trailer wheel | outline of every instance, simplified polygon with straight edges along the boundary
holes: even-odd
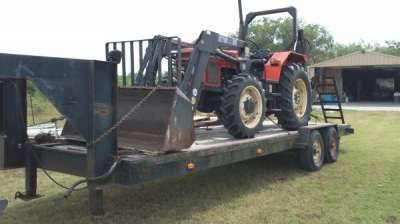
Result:
[[[241,74],[233,77],[225,86],[223,95],[221,98],[221,103],[220,107],[216,113],[222,123],[231,135],[237,138],[249,138],[254,137],[255,133],[260,129],[265,118],[265,98],[263,89],[260,82],[253,76],[249,74]]]
[[[302,126],[306,126],[310,118],[312,108],[311,107],[312,102],[311,85],[303,66],[293,63],[283,67],[282,73],[280,77],[280,81],[279,85],[281,96],[278,100],[281,111],[277,114],[278,120],[282,127],[289,130],[295,130]]]
[[[339,140],[339,136],[336,129],[337,128],[331,127],[325,131],[323,135],[323,137],[325,144],[326,154],[325,161],[330,163],[335,162],[337,161],[339,154],[339,145],[340,141]]]
[[[319,132],[319,131],[313,130],[310,135],[309,140],[307,147],[300,152],[300,164],[302,168],[308,171],[315,171],[320,170],[324,162],[325,151],[325,147],[322,136]]]

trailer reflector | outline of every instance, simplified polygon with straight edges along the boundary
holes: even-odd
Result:
[[[195,164],[191,162],[187,164],[187,169],[190,171],[194,170],[196,166],[195,165]]]
[[[264,150],[260,148],[257,148],[256,151],[256,155],[259,156],[263,155]]]

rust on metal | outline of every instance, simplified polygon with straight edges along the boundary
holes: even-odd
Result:
[[[166,151],[176,151],[190,147],[194,141],[193,115],[191,102],[181,91],[178,87],[159,87],[151,97],[138,108],[136,112],[123,121],[117,129],[118,143],[118,148],[126,148],[161,152]],[[126,87],[118,89],[118,109],[118,120],[126,114],[152,90],[152,87]],[[64,137],[76,139],[78,134],[68,121],[64,128],[63,133]],[[96,113],[107,113],[109,108],[105,105],[96,105]]]

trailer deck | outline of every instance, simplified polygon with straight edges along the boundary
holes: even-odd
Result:
[[[354,130],[348,125],[318,124],[313,124],[305,127],[297,131],[286,131],[269,122],[265,122],[264,129],[257,134],[255,138],[245,139],[235,139],[221,126],[214,126],[210,128],[204,127],[196,129],[196,141],[191,147],[175,153],[171,153],[157,156],[139,155],[138,154],[128,155],[122,159],[122,163],[116,174],[114,181],[116,183],[127,185],[137,184],[170,176],[176,176],[220,166],[285,151],[296,148],[301,149],[307,145],[307,136],[311,130],[321,129],[336,126],[341,136],[351,134]]]
[[[112,177],[108,183],[127,185],[139,184],[165,177],[176,176],[225,165],[254,158],[268,155],[293,149],[301,149],[307,146],[309,132],[313,130],[319,130],[331,127],[336,127],[341,136],[351,134],[354,130],[348,125],[339,125],[326,123],[312,124],[304,127],[297,131],[287,131],[280,128],[274,124],[266,121],[264,124],[264,129],[257,134],[255,138],[243,139],[234,139],[226,130],[222,125],[206,127],[199,127],[195,129],[196,136],[196,140],[191,147],[180,151],[158,154],[147,153],[142,151],[131,148],[120,148],[119,153],[121,160]],[[85,176],[86,149],[83,143],[76,138],[69,136],[69,140],[65,142],[40,145],[35,145],[34,148],[41,162],[38,166],[45,169],[81,176]],[[66,162],[75,166],[67,165]]]

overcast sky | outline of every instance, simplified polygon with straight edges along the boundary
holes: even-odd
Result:
[[[104,59],[104,45],[105,41],[135,39],[151,37],[156,34],[177,35],[190,42],[197,37],[201,30],[208,29],[224,34],[234,33],[238,28],[237,0],[133,0],[129,1],[117,0],[108,1],[60,0],[37,0],[33,1],[9,0],[2,0],[0,11],[1,30],[0,35],[0,52],[94,59]],[[243,0],[244,12],[270,9],[278,7],[295,6],[298,10],[299,17],[309,23],[317,23],[326,27],[334,36],[338,42],[346,43],[360,40],[383,43],[385,39],[400,40],[398,11],[400,4],[400,0],[361,1],[349,0]]]

